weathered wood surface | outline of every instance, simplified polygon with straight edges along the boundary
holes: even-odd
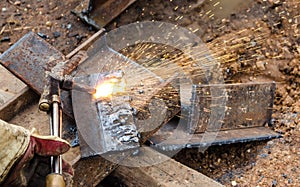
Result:
[[[7,120],[5,121],[9,120],[16,114],[21,110],[28,104],[32,102],[36,97],[36,95],[29,88],[29,87],[7,70],[1,65],[0,66],[0,119]]]
[[[223,186],[210,178],[164,155],[148,147],[143,147],[142,149],[143,157],[132,157],[128,159],[128,164],[136,165],[138,163],[146,167],[133,167],[119,166],[111,175],[112,177],[116,177],[120,179],[125,185],[129,187],[144,186],[153,187],[157,186],[166,187],[172,186],[173,187],[180,187],[185,186],[194,187],[203,186],[218,187]],[[158,163],[154,165],[150,164],[156,162]],[[163,161],[160,163],[158,162]]]

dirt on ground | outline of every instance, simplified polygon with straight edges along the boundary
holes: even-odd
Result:
[[[300,186],[300,180],[300,33],[300,0],[264,0],[242,1],[236,5],[230,1],[225,0],[223,5],[217,1],[187,0],[139,0],[128,8],[108,25],[106,29],[110,30],[120,26],[138,21],[151,20],[174,23],[191,30],[205,42],[214,56],[222,65],[224,79],[226,83],[239,82],[257,82],[274,81],[278,84],[274,101],[273,120],[269,127],[281,134],[282,138],[265,142],[243,143],[210,148],[204,153],[191,149],[183,150],[174,158],[227,186]],[[0,6],[0,53],[2,53],[29,31],[35,32],[66,55],[95,32],[92,27],[83,23],[76,17],[69,12],[80,3],[80,0],[19,0],[2,0]],[[230,5],[227,11],[225,4]],[[231,11],[230,7],[235,7]]]

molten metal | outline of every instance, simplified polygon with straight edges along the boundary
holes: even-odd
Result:
[[[96,90],[94,94],[93,95],[94,99],[98,99],[103,98],[101,99],[110,98],[114,95],[118,95],[126,92],[126,84],[124,80],[116,78],[111,78],[97,84],[96,88],[94,89]]]

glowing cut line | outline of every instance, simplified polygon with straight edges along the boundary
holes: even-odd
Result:
[[[121,80],[116,78],[112,78],[107,80],[106,80],[98,84],[95,89],[96,91],[93,95],[94,98],[97,99],[105,98],[109,98],[113,95],[118,95],[116,94],[124,93],[126,90],[126,85],[124,80]]]

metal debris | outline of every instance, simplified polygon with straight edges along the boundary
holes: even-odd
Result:
[[[2,38],[1,37],[0,42],[10,42],[10,37],[7,36]]]
[[[116,17],[124,10],[134,2],[137,0],[128,0],[124,1],[114,0],[105,1],[97,0],[83,0],[79,6],[75,8],[76,9],[71,12],[73,13],[86,23],[92,26],[97,29],[98,29],[102,28]]]

